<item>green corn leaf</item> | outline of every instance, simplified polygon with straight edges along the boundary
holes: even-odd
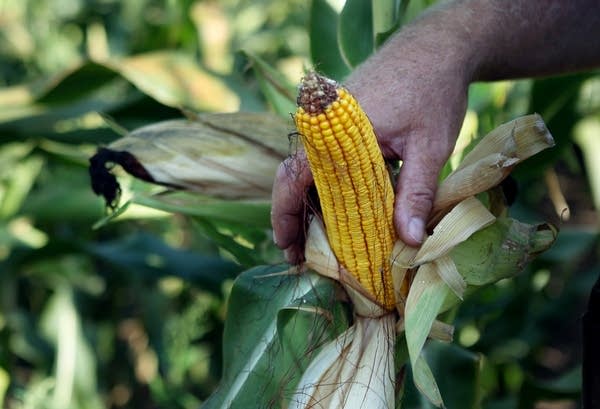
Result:
[[[360,0],[347,0],[340,15],[338,31],[338,39],[342,53],[343,58],[350,67],[354,67],[358,65],[371,55],[374,50],[373,17],[373,11],[371,2]]]
[[[295,84],[291,84],[282,74],[268,64],[258,56],[247,51],[243,54],[250,60],[255,76],[259,83],[262,93],[270,104],[274,111],[282,116],[286,116],[295,111],[296,105],[296,88]]]
[[[175,249],[167,245],[156,237],[145,234],[137,234],[131,236],[100,243],[86,243],[81,246],[87,253],[112,267],[111,271],[115,271],[146,280],[157,280],[161,278],[172,276],[181,278],[187,282],[194,283],[206,290],[221,295],[221,286],[224,280],[233,278],[241,269],[238,265],[216,256],[202,255],[189,251]]]
[[[285,408],[303,372],[325,343],[334,339],[348,324],[334,298],[335,288],[332,281],[312,273],[297,274],[288,272],[286,267],[261,266],[247,271],[241,274],[234,284],[229,301],[223,339],[224,371],[219,387],[202,406],[203,409],[264,407]]]
[[[264,201],[244,201],[222,200],[216,199],[187,192],[175,192],[170,194],[151,196],[145,196],[139,195],[132,199],[133,203],[172,213],[178,213],[212,219],[213,220],[239,224],[250,227],[261,228],[270,228],[270,202]]]
[[[23,86],[14,87],[0,91],[0,123],[5,122],[6,127],[26,130],[36,129],[46,131],[53,128],[56,121],[62,118],[71,118],[94,111],[105,111],[127,104],[132,95],[124,85],[131,84],[145,94],[164,105],[176,108],[186,108],[196,110],[230,112],[237,110],[240,105],[239,97],[230,90],[223,80],[202,69],[192,56],[174,51],[155,51],[155,52],[101,62],[84,61],[46,80]]]
[[[341,53],[337,36],[339,21],[339,16],[327,1],[323,0],[313,0],[311,4],[309,29],[310,33],[310,47],[312,63],[317,71],[329,77],[341,82],[350,70]]]
[[[444,406],[450,409],[473,409],[480,408],[483,391],[482,368],[482,356],[471,352],[453,343],[444,343],[432,340],[428,342],[419,360],[423,362],[417,368],[418,374],[414,376],[422,379],[421,383],[432,382],[431,373],[436,373],[437,386],[443,399]],[[435,407],[433,403],[424,399],[422,394],[413,386],[413,382],[406,382],[402,402],[396,407],[404,409],[429,409]],[[431,372],[426,371],[429,367]]]

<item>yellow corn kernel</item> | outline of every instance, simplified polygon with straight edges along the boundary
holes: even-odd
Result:
[[[332,80],[311,72],[304,77],[299,89],[298,106],[294,119],[304,146],[320,199],[324,222],[331,247],[338,260],[374,298],[380,305],[390,310],[395,307],[394,294],[391,275],[390,258],[396,236],[393,224],[393,188],[370,121],[354,97],[345,89]]]

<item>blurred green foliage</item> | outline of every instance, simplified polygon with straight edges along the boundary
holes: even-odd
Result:
[[[294,84],[309,62],[340,79],[401,21],[410,20],[432,1],[380,2],[395,12],[392,23],[375,18],[377,37],[354,39],[368,28],[348,23],[353,13],[360,13],[361,1],[341,14],[335,2],[274,1],[110,0],[0,0],[0,359],[0,398],[5,408],[195,408],[214,391],[223,371],[222,333],[231,281],[241,271],[260,263],[276,264],[282,257],[273,246],[267,226],[246,224],[242,219],[225,221],[192,212],[165,212],[134,204],[113,221],[92,227],[106,215],[102,202],[90,190],[86,162],[97,146],[108,143],[129,130],[167,118],[182,117],[180,108],[214,111],[263,111],[290,112],[281,84]],[[531,407],[539,401],[562,401],[565,408],[575,407],[580,391],[580,319],[588,292],[598,272],[598,214],[600,191],[596,169],[600,123],[600,80],[598,75],[581,74],[541,80],[472,85],[463,137],[483,134],[517,115],[538,111],[545,119],[559,146],[516,171],[519,192],[512,213],[522,221],[551,220],[562,229],[555,247],[530,265],[522,275],[475,293],[453,315],[456,325],[455,360],[444,360],[444,352],[434,343],[428,352],[434,371],[460,372],[469,388],[476,382],[479,399],[486,408]],[[552,203],[561,205],[547,181],[556,177],[570,207],[570,220],[559,221]],[[162,191],[120,174],[126,201],[133,193]],[[407,382],[405,407],[421,407],[425,404]],[[340,33],[341,51],[329,53],[332,33]],[[442,389],[459,391],[460,377],[453,386],[441,382]],[[364,47],[352,50],[352,41],[364,41]]]

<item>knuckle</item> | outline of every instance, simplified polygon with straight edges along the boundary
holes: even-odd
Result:
[[[421,189],[414,191],[408,193],[406,198],[408,202],[414,206],[422,207],[429,206],[432,200],[433,200],[434,194],[433,190],[425,188],[421,188]]]
[[[292,155],[281,162],[278,167],[276,173],[276,180],[283,181],[287,181],[288,183],[305,184],[309,184],[312,180],[310,171],[307,160],[304,156],[296,155]]]

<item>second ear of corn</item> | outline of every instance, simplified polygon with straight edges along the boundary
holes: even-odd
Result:
[[[339,262],[382,307],[391,311],[395,306],[394,292],[391,275],[390,257],[396,238],[393,222],[393,210],[394,196],[393,187],[370,121],[354,97],[334,81],[312,72],[303,77],[297,101],[298,107],[294,119],[306,152],[320,200],[324,222],[329,242]]]

